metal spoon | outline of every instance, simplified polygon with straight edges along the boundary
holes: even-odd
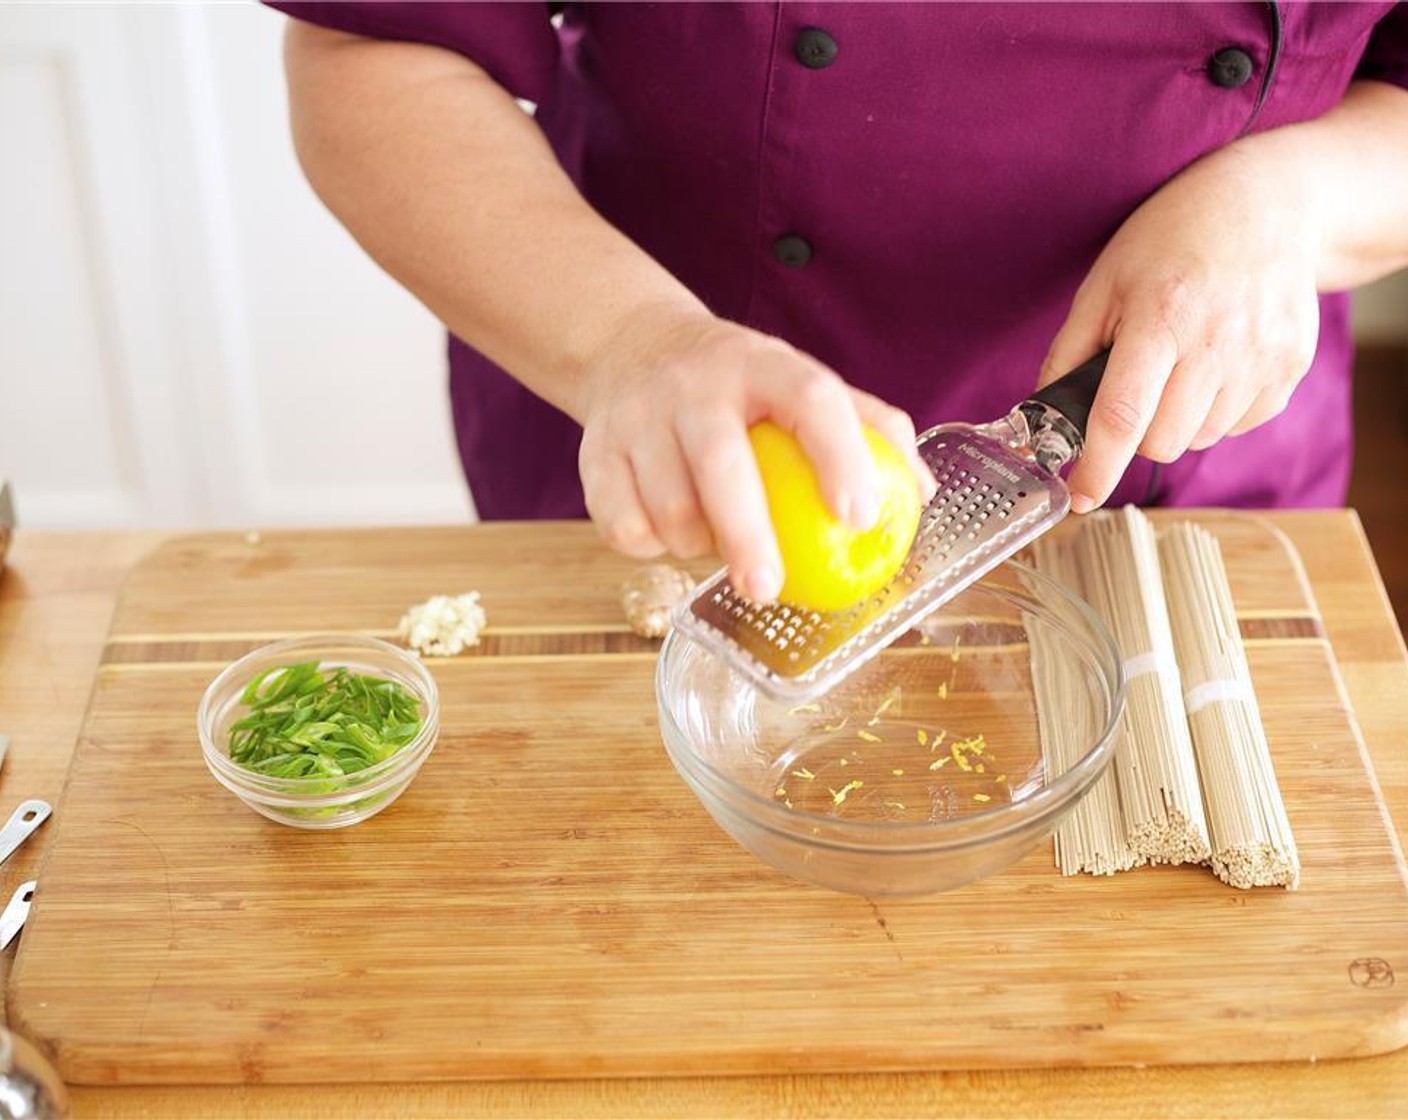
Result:
[[[64,1085],[51,1065],[36,1048],[21,1037],[0,1027],[0,1120],[57,1120],[68,1115],[69,1101]]]
[[[20,804],[14,811],[9,820],[0,831],[0,863],[2,863],[50,816],[52,809],[48,803],[40,799],[28,799]]]

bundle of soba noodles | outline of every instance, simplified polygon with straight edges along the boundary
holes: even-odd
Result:
[[[1149,863],[1208,863],[1219,877],[1233,886],[1298,885],[1299,863],[1256,701],[1219,545],[1213,535],[1191,523],[1176,523],[1157,535],[1150,520],[1133,506],[1084,518],[1080,530],[1063,540],[1040,540],[1031,551],[1032,564],[1085,598],[1107,623],[1119,649],[1126,681],[1126,705],[1114,765],[1056,832],[1056,859],[1063,873],[1107,874]],[[1064,699],[1079,683],[1054,655],[1053,639],[1034,618],[1027,623],[1042,748],[1049,768],[1062,773],[1092,742],[1097,729],[1080,726]]]

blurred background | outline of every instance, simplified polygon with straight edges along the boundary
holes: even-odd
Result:
[[[429,314],[375,267],[315,198],[298,170],[288,133],[280,53],[284,16],[249,1],[232,5],[0,6],[0,425],[0,476],[11,478],[21,524],[30,527],[261,525],[464,521],[471,509],[454,452],[445,384],[443,332]]]
[[[283,16],[243,1],[232,5],[0,6],[0,478],[10,478],[22,524],[30,527],[319,525],[464,521],[473,513],[454,455],[445,385],[442,330],[424,310],[373,265],[313,196],[296,164],[287,130],[280,50]],[[1408,415],[1408,274],[1366,289],[1358,299],[1360,451],[1352,503],[1360,510],[1401,613],[1408,608]]]

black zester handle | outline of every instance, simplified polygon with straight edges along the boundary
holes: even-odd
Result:
[[[1090,411],[1106,367],[1110,352],[1108,347],[1029,397],[1025,403],[1034,402],[1054,409],[1067,419],[1083,442]]]

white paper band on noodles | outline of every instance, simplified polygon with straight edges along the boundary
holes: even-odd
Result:
[[[1171,658],[1166,653],[1151,651],[1126,659],[1123,663],[1123,667],[1126,683],[1146,674],[1175,671],[1176,667]]]
[[[1238,679],[1229,679],[1225,678],[1205,682],[1185,692],[1185,707],[1188,715],[1192,715],[1210,704],[1222,701],[1246,702],[1253,698],[1246,681]]]

